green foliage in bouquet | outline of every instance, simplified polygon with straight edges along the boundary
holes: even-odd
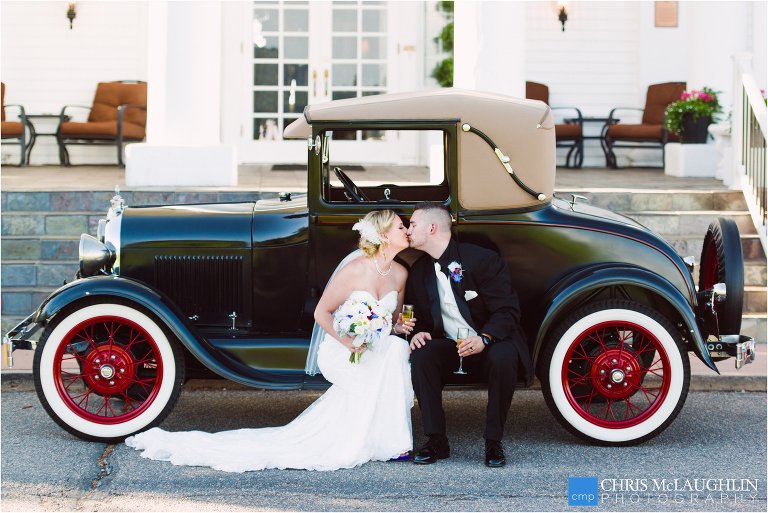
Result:
[[[694,122],[701,118],[708,118],[715,122],[717,113],[723,112],[718,100],[718,93],[705,86],[702,91],[693,90],[683,92],[679,100],[669,105],[665,112],[665,126],[672,134],[681,135],[683,124],[683,119],[686,114],[691,114]]]

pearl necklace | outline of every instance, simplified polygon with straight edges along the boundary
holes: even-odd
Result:
[[[380,276],[385,277],[389,275],[392,269],[392,262],[390,262],[390,266],[389,267],[386,271],[382,271],[379,266],[376,258],[374,255],[374,258],[373,258],[376,270]]]

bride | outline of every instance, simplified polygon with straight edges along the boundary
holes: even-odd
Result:
[[[388,333],[407,334],[412,331],[416,319],[404,323],[397,314],[402,308],[407,270],[392,259],[409,245],[404,224],[392,210],[372,211],[352,228],[360,232],[359,248],[340,263],[330,280],[315,310],[316,325],[307,359],[307,373],[316,374],[319,370],[332,386],[291,423],[280,427],[235,430],[215,433],[197,431],[169,432],[154,428],[126,439],[126,445],[142,451],[142,457],[170,462],[176,465],[207,466],[224,471],[239,472],[271,468],[286,469],[331,470],[354,467],[369,461],[384,461],[404,456],[412,447],[411,414],[414,396],[411,382],[408,345],[405,340]],[[346,304],[358,305],[365,301],[375,312],[385,313],[378,322],[383,325],[380,336],[371,338],[364,345],[348,334],[341,336],[336,331]],[[398,323],[392,326],[392,317],[398,317]]]

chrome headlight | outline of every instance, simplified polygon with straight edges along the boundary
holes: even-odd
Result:
[[[110,268],[115,261],[116,253],[115,247],[109,242],[103,243],[93,236],[86,234],[82,234],[80,239],[79,250],[80,273],[83,277],[95,275],[99,270]]]

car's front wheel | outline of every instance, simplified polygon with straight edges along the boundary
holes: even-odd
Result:
[[[561,424],[574,434],[592,443],[603,445],[634,445],[654,437],[669,425],[683,406],[689,388],[690,366],[687,353],[670,322],[657,312],[640,304],[626,300],[605,300],[586,305],[576,311],[555,328],[544,350],[541,372],[542,388],[549,408]]]
[[[48,414],[64,429],[83,439],[106,442],[119,441],[132,434],[159,424],[171,410],[179,396],[184,376],[183,353],[173,338],[168,336],[155,319],[134,305],[114,302],[97,302],[60,312],[48,326],[38,342],[33,365],[37,394]]]

